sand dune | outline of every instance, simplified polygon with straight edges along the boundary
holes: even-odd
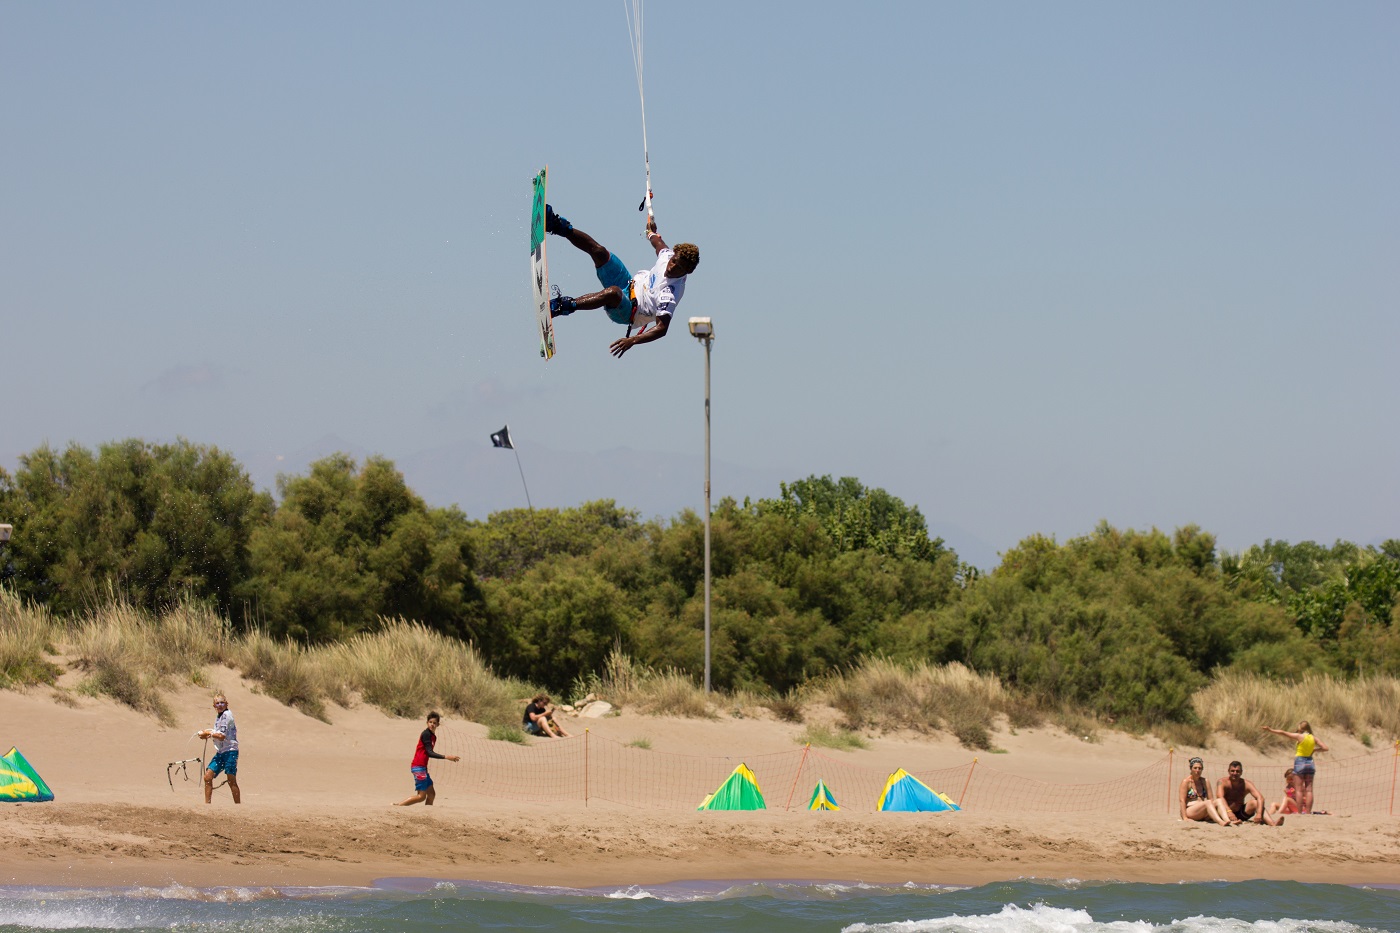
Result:
[[[1017,813],[1015,807],[952,814],[826,813],[775,809],[752,813],[707,813],[590,801],[529,802],[471,794],[453,777],[451,762],[433,762],[440,792],[435,807],[392,808],[411,791],[406,769],[421,722],[386,716],[374,708],[332,709],[328,725],[256,693],[231,670],[211,669],[208,680],[227,692],[240,725],[242,806],[233,806],[225,788],[206,807],[196,780],[167,784],[167,761],[200,755],[203,743],[191,736],[212,721],[207,689],[185,688],[170,696],[179,721],[171,728],[105,699],[78,698],[73,706],[58,702],[52,690],[0,691],[0,743],[18,745],[57,793],[54,803],[3,806],[9,843],[0,859],[0,883],[65,885],[184,884],[197,886],[363,884],[382,877],[413,876],[575,885],[657,882],[682,879],[781,878],[969,883],[1024,877],[1162,881],[1259,878],[1344,882],[1400,882],[1400,818],[1377,814],[1294,817],[1282,828],[1182,823],[1155,793],[1139,813]],[[1107,732],[1091,743],[1048,727],[996,734],[997,754],[979,754],[1002,772],[1084,787],[1135,773],[1166,755],[1162,742]],[[701,721],[623,714],[565,725],[618,743],[643,739],[658,754],[733,758],[792,750],[804,726],[751,717]],[[876,770],[945,768],[974,756],[946,736],[875,736],[867,749],[827,754]],[[443,741],[484,738],[486,728],[446,718]],[[1223,738],[1203,755],[1212,761],[1260,756]],[[1355,742],[1328,735],[1334,758],[1364,753]]]

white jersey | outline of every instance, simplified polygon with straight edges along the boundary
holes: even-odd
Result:
[[[650,269],[633,276],[634,292],[634,305],[633,324],[638,326],[649,325],[663,317],[671,317],[684,292],[686,277],[670,278],[664,272],[675,251],[668,247],[661,250],[657,255],[657,263]]]
[[[239,747],[237,737],[237,730],[231,710],[225,709],[217,718],[213,731],[225,735],[223,740],[215,738],[215,752],[237,751]]]

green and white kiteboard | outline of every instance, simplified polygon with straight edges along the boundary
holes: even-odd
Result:
[[[548,361],[555,353],[554,334],[550,309],[550,291],[548,278],[545,243],[545,219],[547,166],[533,178],[533,201],[530,245],[531,255],[531,272],[540,341],[540,355]]]

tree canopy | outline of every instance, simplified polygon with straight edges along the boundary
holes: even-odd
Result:
[[[497,672],[563,689],[600,668],[615,647],[653,668],[678,670],[698,678],[704,667],[704,521],[693,512],[646,522],[608,499],[565,509],[509,510],[471,521],[459,509],[428,506],[387,459],[331,455],[278,482],[279,499],[254,489],[244,469],[217,448],[127,440],[89,451],[74,445],[59,453],[45,445],[23,457],[13,477],[0,469],[0,517],[16,526],[0,570],[6,587],[59,613],[75,613],[99,601],[120,597],[156,611],[177,600],[204,600],[228,614],[233,623],[305,643],[335,642],[404,618],[475,645]],[[986,573],[964,566],[942,540],[930,537],[920,510],[850,477],[812,476],[782,485],[778,498],[719,502],[712,515],[712,681],[716,686],[782,693],[873,656],[908,662],[962,662],[1047,707],[1066,703],[1137,722],[1191,719],[1190,697],[1209,677],[1230,668],[1290,679],[1312,672],[1400,674],[1400,540],[1373,547],[1268,541],[1237,554],[1219,554],[1214,536],[1192,524],[1172,532],[1121,530],[1103,522],[1090,534],[1065,542],[1032,534]]]

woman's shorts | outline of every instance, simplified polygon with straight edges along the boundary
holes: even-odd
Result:
[[[629,295],[632,276],[626,267],[615,255],[610,253],[608,261],[596,270],[599,281],[605,288],[615,286],[619,288],[622,294],[621,304],[617,307],[606,308],[607,315],[613,322],[624,325],[631,325],[633,307]]]
[[[423,792],[433,787],[433,781],[425,767],[413,767],[411,770],[414,780],[415,792]]]
[[[1313,757],[1295,757],[1293,772],[1299,775],[1308,775],[1315,774],[1315,766]]]
[[[224,773],[230,776],[237,776],[238,750],[230,750],[216,753],[208,764],[208,770],[216,775]]]

